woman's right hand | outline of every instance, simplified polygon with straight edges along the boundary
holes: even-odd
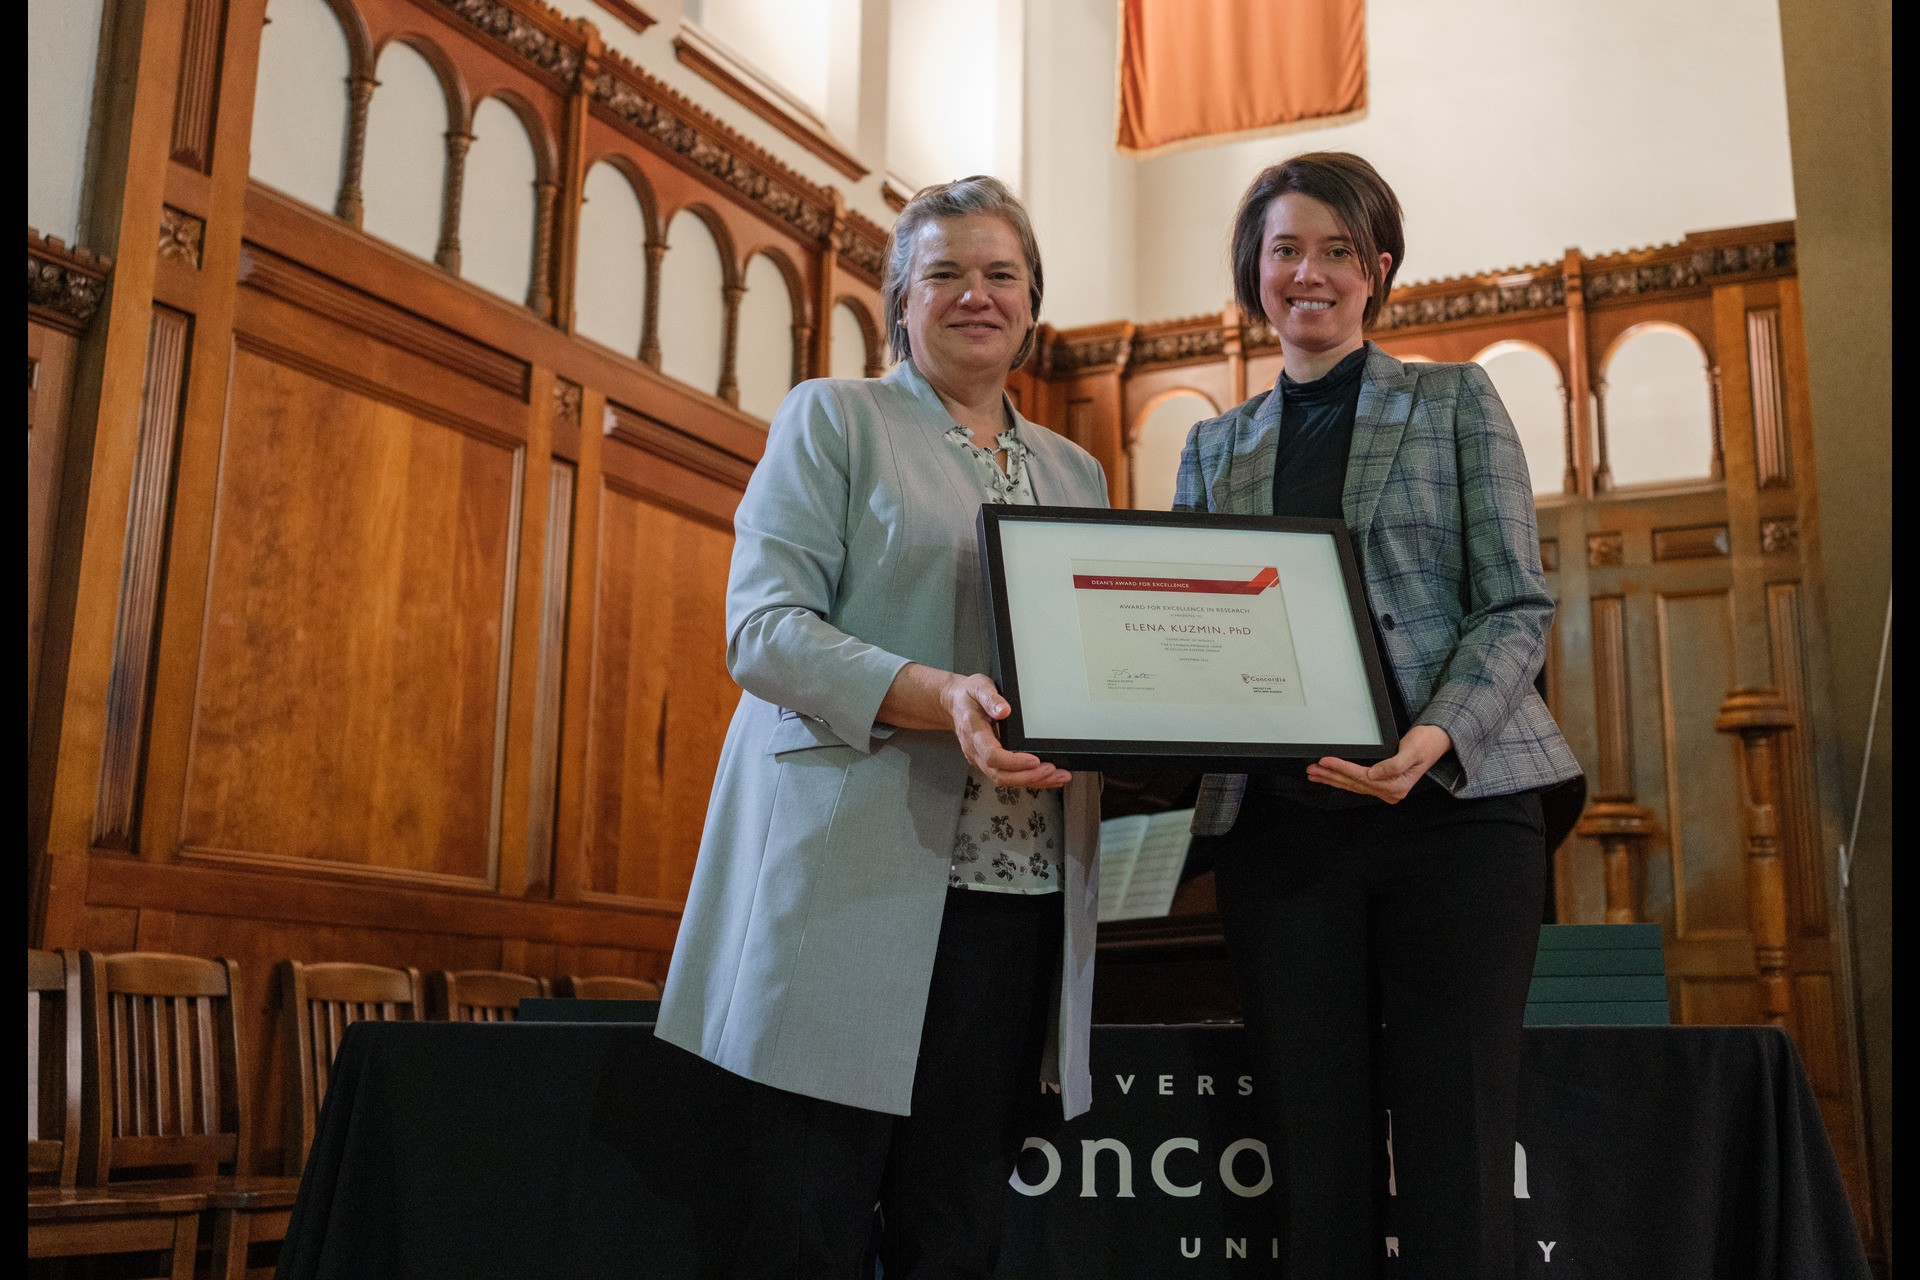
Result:
[[[898,671],[881,704],[876,720],[899,728],[918,730],[951,729],[969,763],[997,787],[1059,788],[1067,784],[1073,775],[1030,754],[1009,752],[1001,746],[995,725],[1011,711],[991,679],[983,674],[963,675],[909,661]]]
[[[972,766],[997,787],[1060,788],[1071,780],[1072,774],[1029,753],[1013,753],[1002,747],[995,724],[1010,713],[1010,708],[991,679],[981,674],[965,676],[949,672],[939,697],[962,751]]]

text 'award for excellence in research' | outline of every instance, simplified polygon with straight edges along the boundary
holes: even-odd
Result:
[[[1356,564],[1343,521],[990,505],[982,507],[978,537],[992,614],[997,682],[1014,708],[1001,729],[1006,746],[1072,767],[1110,767],[1130,761],[1181,761],[1219,770],[1324,754],[1363,760],[1391,755],[1397,737]]]

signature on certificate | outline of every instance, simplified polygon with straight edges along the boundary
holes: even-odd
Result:
[[[1152,672],[1138,671],[1123,667],[1110,668],[1108,679],[1115,680],[1150,679],[1155,678]]]

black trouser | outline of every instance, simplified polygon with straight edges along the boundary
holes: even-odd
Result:
[[[1378,1216],[1388,1172],[1376,1118],[1382,1103],[1391,1113],[1393,1200],[1403,1276],[1485,1280],[1514,1274],[1513,1168],[1522,1019],[1537,941],[1544,868],[1540,803],[1533,793],[1465,801],[1424,786],[1399,805],[1327,811],[1254,792],[1218,856],[1217,892],[1227,940],[1240,981],[1281,1221],[1286,1276],[1317,1280],[1371,1276],[1384,1265],[1383,1225]]]
[[[997,1260],[1007,1186],[1031,1117],[1063,929],[1063,894],[1017,895],[954,889],[947,896],[920,1045],[909,1116],[900,1117],[755,1085],[749,1162],[754,1210],[735,1260],[736,1277],[847,1280],[862,1273],[878,1202],[884,1226],[878,1247],[887,1280],[987,1277]]]

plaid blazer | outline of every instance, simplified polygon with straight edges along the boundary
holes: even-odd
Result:
[[[1462,799],[1512,793],[1561,781],[1581,770],[1534,686],[1555,605],[1544,584],[1529,471],[1511,420],[1485,371],[1477,364],[1403,363],[1369,343],[1343,494],[1343,514],[1362,552],[1366,593],[1412,720],[1446,729],[1455,747],[1429,775]],[[1174,509],[1271,515],[1283,383],[1192,429],[1181,457]],[[1203,780],[1193,825],[1196,834],[1217,835],[1231,829],[1244,797],[1246,775],[1209,774]]]

